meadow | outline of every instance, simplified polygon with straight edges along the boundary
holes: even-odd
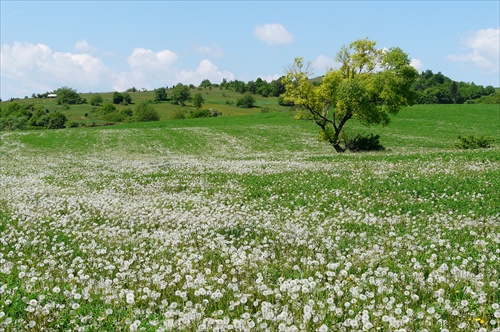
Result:
[[[319,141],[316,126],[311,122],[293,120],[293,113],[282,111],[259,114],[127,124],[105,127],[0,133],[0,330],[65,331],[500,331],[500,155],[499,114],[498,105],[428,105],[403,109],[388,127],[365,128],[349,122],[351,131],[380,133],[385,152],[336,154],[331,146]],[[454,147],[459,134],[489,135],[494,140],[491,149],[461,150]]]

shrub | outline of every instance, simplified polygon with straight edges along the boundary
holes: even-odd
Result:
[[[103,102],[103,97],[101,95],[97,94],[95,94],[90,100],[90,104],[93,106],[100,106]]]
[[[112,113],[116,111],[116,107],[113,104],[107,103],[103,105],[100,110],[99,113],[101,116],[105,116]]]
[[[236,105],[241,108],[250,108],[254,107],[255,102],[255,98],[252,94],[248,93],[241,97],[243,98],[238,99]]]
[[[186,111],[184,110],[176,110],[174,113],[173,118],[176,119],[185,119],[186,117]]]
[[[382,151],[386,148],[379,142],[380,136],[371,134],[367,135],[363,134],[358,134],[351,140],[346,142],[345,147],[350,150],[354,152],[359,151]]]
[[[65,128],[66,123],[67,121],[67,117],[63,114],[60,112],[55,112],[50,114],[49,117],[49,121],[47,125],[48,130],[49,129],[58,129]]]
[[[216,117],[219,115],[221,115],[222,114],[215,109],[211,108],[210,109],[200,110],[195,110],[190,112],[190,117],[193,118],[212,117]]]
[[[476,137],[473,135],[468,135],[466,136],[458,136],[459,142],[455,144],[455,148],[456,147],[460,149],[469,149],[486,148],[490,148],[492,139],[488,137],[484,136]]]
[[[134,113],[134,115],[135,121],[142,122],[159,121],[160,119],[159,115],[155,109],[152,106],[145,103],[140,103],[137,107]]]

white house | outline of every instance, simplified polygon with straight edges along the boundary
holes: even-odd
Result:
[[[56,98],[57,96],[57,94],[51,93],[52,94],[48,94],[47,97],[50,98]]]

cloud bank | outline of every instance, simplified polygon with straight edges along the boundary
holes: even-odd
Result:
[[[106,65],[102,59],[88,53],[99,53],[97,49],[91,46],[85,39],[74,44],[75,52],[60,52],[53,50],[47,45],[15,42],[11,45],[6,44],[1,46],[0,63],[0,69],[2,81],[1,93],[3,98],[24,96],[53,90],[63,86],[73,87],[81,92],[102,91],[123,91],[131,87],[151,89],[163,86],[173,85],[180,82],[184,84],[198,84],[205,78],[218,83],[224,78],[234,81],[234,75],[229,71],[220,70],[215,64],[206,59],[201,60],[194,70],[177,68],[179,57],[177,53],[168,49],[157,51],[144,48],[135,48],[126,59],[127,68],[120,72]],[[204,51],[214,51],[218,54],[223,51],[215,47]]]

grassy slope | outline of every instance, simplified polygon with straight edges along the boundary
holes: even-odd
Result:
[[[105,148],[123,148],[129,150],[148,150],[147,146],[154,146],[158,149],[166,148],[170,151],[193,154],[201,154],[217,150],[218,146],[224,145],[228,149],[246,149],[249,153],[274,151],[274,153],[315,149],[320,153],[329,153],[330,147],[317,141],[318,128],[310,121],[297,121],[292,119],[293,113],[284,111],[264,114],[255,113],[245,116],[226,116],[202,119],[168,120],[159,122],[124,124],[101,128],[78,128],[54,131],[40,131],[23,133],[19,138],[23,143],[33,146],[60,150],[91,151],[99,146]],[[394,151],[428,149],[446,149],[453,148],[458,136],[470,134],[490,136],[494,141],[494,145],[500,145],[500,113],[497,105],[419,105],[404,109],[395,117],[390,125],[386,127],[377,126],[365,127],[352,120],[347,123],[347,129],[353,134],[361,132],[380,134],[383,146]],[[16,132],[5,135],[18,135]]]
[[[205,100],[202,109],[215,108],[225,116],[230,115],[243,115],[259,113],[261,109],[266,107],[275,111],[281,111],[287,108],[279,106],[275,97],[267,98],[260,96],[256,96],[256,107],[252,109],[247,109],[239,108],[235,106],[238,99],[243,95],[235,91],[216,89],[191,89],[191,97],[200,92]],[[26,103],[41,104],[51,111],[59,110],[65,114],[70,121],[75,121],[88,124],[94,123],[103,123],[97,115],[96,110],[100,107],[94,107],[89,104],[75,105],[71,105],[69,110],[65,110],[61,105],[57,105],[54,99],[39,99],[28,98],[15,101],[22,104]],[[176,111],[181,110],[188,111],[194,109],[192,102],[187,102],[185,106],[174,105],[169,101],[164,101],[152,104],[159,114],[161,120],[172,119]],[[142,102],[152,102],[155,97],[154,91],[140,92],[130,93],[133,101],[132,105],[115,105],[119,110],[127,108],[135,109],[136,105]],[[113,92],[99,93],[103,98],[105,103],[111,103]],[[81,96],[89,101],[95,93],[82,93]],[[167,90],[167,95],[171,96],[171,90]],[[0,105],[5,105],[9,101],[3,101]]]

